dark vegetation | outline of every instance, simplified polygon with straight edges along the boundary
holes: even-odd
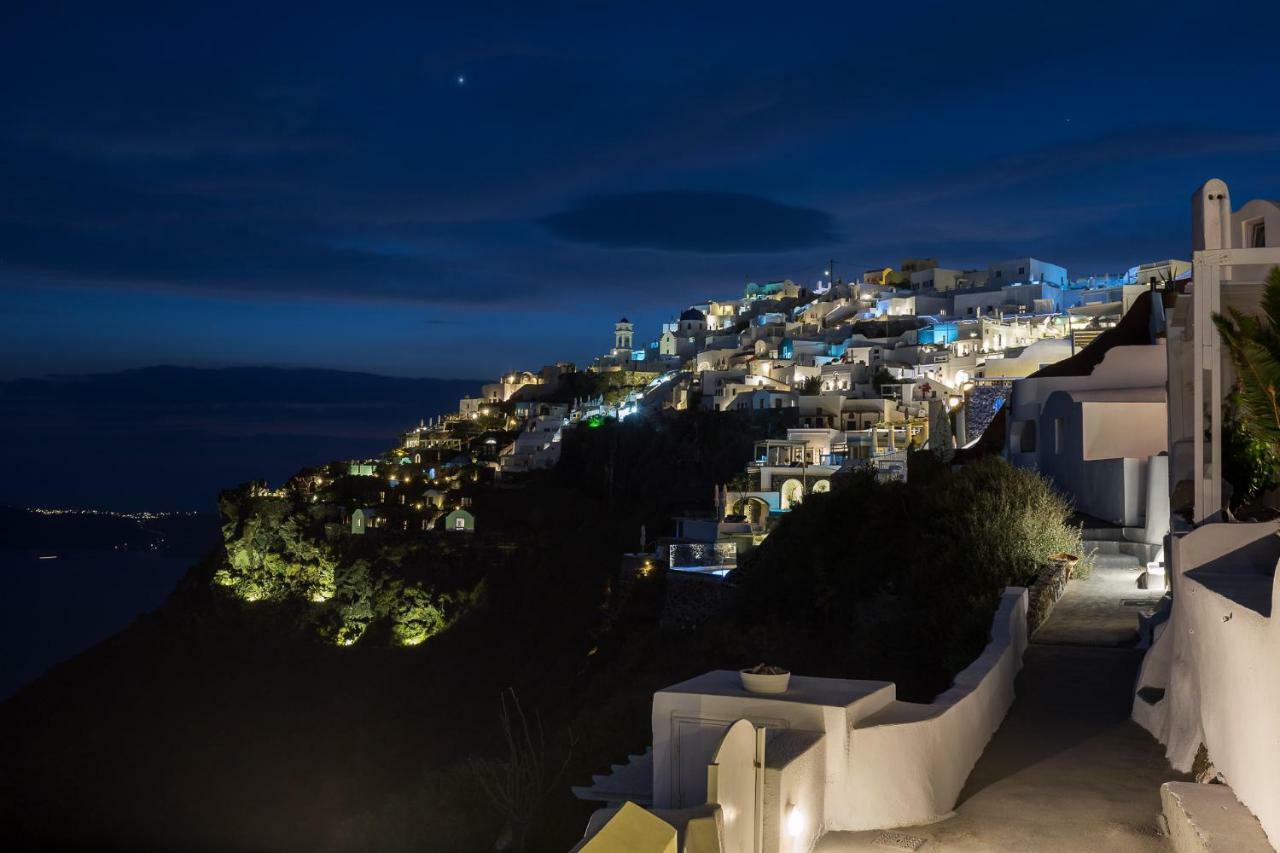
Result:
[[[607,403],[613,404],[622,400],[630,390],[643,388],[648,382],[658,374],[654,372],[618,371],[594,372],[580,371],[561,375],[559,385],[549,393],[539,395],[538,399],[548,402],[564,403],[600,397]]]
[[[248,604],[215,578],[229,563],[220,552],[193,568],[164,607],[30,686],[0,707],[0,731],[23,733],[0,754],[0,845],[142,850],[491,850],[500,839],[516,849],[563,851],[573,844],[593,806],[572,799],[567,789],[649,743],[651,692],[708,669],[744,666],[766,659],[803,673],[898,679],[905,698],[928,699],[980,650],[999,588],[1029,578],[1047,552],[1072,549],[1064,505],[1036,478],[992,460],[955,474],[940,464],[915,464],[910,486],[857,477],[792,512],[741,570],[739,607],[695,631],[658,629],[665,579],[660,572],[630,585],[619,582],[619,554],[637,548],[642,524],[652,540],[668,530],[671,515],[711,510],[713,487],[741,471],[755,439],[782,432],[784,414],[681,412],[568,432],[559,468],[527,479],[521,488],[476,488],[471,506],[483,530],[470,538],[428,533],[419,546],[402,537],[336,542],[327,556],[310,553],[285,512],[264,535],[287,584]],[[397,645],[393,609],[372,612],[360,641],[345,649],[316,624],[345,607],[340,566],[369,563],[351,591],[395,603],[394,582],[469,598],[446,616],[447,628],[414,648]],[[332,600],[312,601],[319,579],[294,569],[327,561],[337,569]]]
[[[736,574],[740,590],[738,625],[755,647],[749,657],[783,662],[792,670],[814,675],[875,677],[896,681],[900,698],[925,702],[948,687],[954,674],[978,656],[988,639],[990,622],[1000,591],[1008,585],[1029,586],[1052,554],[1079,553],[1078,531],[1069,525],[1070,507],[1034,473],[1014,468],[997,458],[983,460],[953,473],[926,451],[913,460],[910,482],[878,482],[870,473],[856,474],[828,494],[810,495],[743,564]]]
[[[1280,266],[1270,272],[1265,285],[1260,318],[1228,308],[1228,315],[1215,315],[1214,320],[1235,369],[1235,383],[1226,407],[1223,440],[1224,476],[1231,487],[1230,506],[1239,514],[1250,517],[1273,516],[1280,507],[1280,501],[1274,493],[1280,486]]]

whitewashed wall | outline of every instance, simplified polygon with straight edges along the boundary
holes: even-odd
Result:
[[[1272,845],[1280,848],[1280,682],[1280,587],[1276,584],[1275,567],[1280,551],[1279,522],[1252,524],[1206,524],[1182,536],[1171,537],[1168,552],[1173,589],[1172,613],[1144,660],[1136,687],[1164,689],[1164,699],[1151,704],[1136,696],[1133,717],[1166,746],[1169,761],[1178,770],[1189,771],[1201,742],[1206,745],[1210,759],[1237,796],[1258,818]]]
[[[992,638],[982,655],[958,675],[952,687],[926,706],[898,701],[859,723],[850,734],[843,796],[827,814],[827,830],[861,830],[918,824],[950,813],[971,771],[1014,700],[1014,684],[1027,644],[1027,592],[1022,588],[1006,589],[993,621]]]

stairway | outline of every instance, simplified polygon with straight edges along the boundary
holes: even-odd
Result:
[[[1159,590],[1165,588],[1165,574],[1147,576],[1146,567],[1149,562],[1163,562],[1163,545],[1140,541],[1144,531],[1140,528],[1090,525],[1087,521],[1082,527],[1082,535],[1084,556],[1091,557],[1096,570],[1132,570],[1134,574],[1134,588],[1144,590]]]

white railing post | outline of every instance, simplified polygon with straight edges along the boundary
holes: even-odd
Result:
[[[1193,257],[1193,396],[1194,418],[1193,442],[1194,454],[1194,522],[1201,523],[1211,520],[1221,511],[1221,427],[1222,409],[1220,337],[1213,323],[1213,315],[1220,312],[1223,251],[1197,251]]]

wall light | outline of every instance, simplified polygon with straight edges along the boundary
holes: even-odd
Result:
[[[805,830],[805,818],[803,813],[794,805],[789,805],[787,809],[786,818],[786,833],[792,838],[797,838],[801,837]]]

